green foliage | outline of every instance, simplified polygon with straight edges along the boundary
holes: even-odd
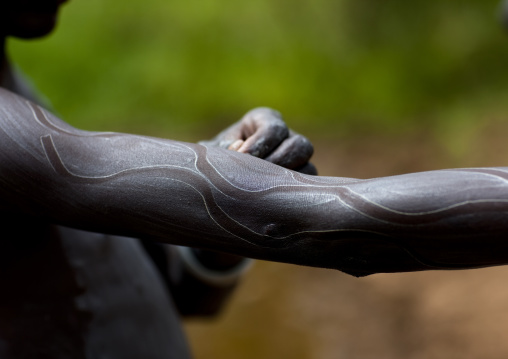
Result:
[[[447,133],[457,129],[454,123],[469,123],[477,116],[484,117],[507,110],[508,76],[508,40],[496,18],[497,2],[492,0],[433,1],[413,0],[259,0],[248,2],[226,0],[75,0],[64,7],[58,31],[48,39],[32,42],[11,41],[10,46],[14,59],[52,101],[56,110],[71,123],[87,129],[110,129],[152,133],[179,134],[204,128],[214,131],[237,119],[249,109],[258,106],[271,106],[281,111],[291,125],[301,130],[343,131],[370,129],[388,131],[422,125]]]

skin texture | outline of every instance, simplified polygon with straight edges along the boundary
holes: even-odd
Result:
[[[56,225],[60,220],[35,213],[37,205],[19,202],[13,206],[17,199],[8,194],[13,189],[9,186],[0,191],[0,212],[4,234],[0,240],[0,287],[3,294],[0,298],[0,357],[5,358],[174,358],[183,359],[191,357],[181,326],[179,315],[216,315],[236,285],[236,281],[218,285],[204,282],[186,269],[174,247],[158,244],[151,240],[143,240],[90,232]],[[222,132],[220,136],[249,145],[242,148],[242,152],[264,157],[273,152],[280,154],[270,161],[292,168],[316,173],[314,167],[307,163],[312,153],[312,145],[304,138],[289,131],[277,112],[261,108],[249,112],[241,121]],[[5,35],[29,38],[44,36],[54,27],[59,6],[62,2],[58,0],[21,0],[0,3],[0,86],[35,102],[37,98],[13,72],[4,50]],[[33,123],[23,121],[26,113],[16,113],[16,99],[7,93],[0,106],[4,114],[11,113],[17,125],[4,127],[5,135],[11,139],[18,125],[25,124],[35,130],[41,121],[51,129],[57,123],[73,132],[69,144],[80,153],[80,146],[74,147],[72,142],[83,134],[58,120],[53,123],[47,122],[41,109],[23,100],[37,114]],[[193,252],[197,260],[209,270],[230,272],[231,268],[243,261],[243,257],[223,252],[200,249]],[[25,179],[42,179],[42,186],[36,188],[24,181],[15,184],[16,192],[34,192],[52,197],[57,194],[53,185],[43,185],[46,174],[36,172],[42,169],[30,168]],[[1,147],[1,168],[14,170],[17,165],[33,165],[17,156],[17,147],[10,142]],[[174,239],[178,234],[167,232],[166,242],[181,243],[186,239]],[[7,183],[10,170],[0,171],[1,185]],[[88,227],[85,219],[79,227],[88,229],[101,227]],[[41,137],[35,136],[33,140],[40,144]],[[209,146],[220,145],[214,139]],[[59,205],[50,200],[47,206]],[[108,142],[109,136],[98,136]],[[154,238],[144,235],[138,238]]]
[[[300,174],[241,153],[200,145],[124,134],[87,132],[75,129],[35,105],[6,91],[1,91],[0,114],[0,172],[7,174],[0,179],[0,195],[7,200],[2,205],[4,211],[23,213],[46,221],[99,232],[112,233],[224,251],[264,259],[338,269],[358,276],[381,272],[470,268],[506,264],[508,257],[508,249],[503,239],[506,231],[508,209],[507,168],[445,170],[366,180],[318,177]]]
[[[358,276],[381,272],[468,268],[508,263],[508,251],[504,242],[508,207],[507,168],[439,171],[368,180],[315,177],[293,172],[316,173],[309,161],[313,149],[308,140],[288,130],[277,112],[263,108],[250,111],[244,118],[207,143],[193,144],[125,134],[88,132],[75,129],[28,100],[29,95],[16,82],[3,51],[0,84],[24,97],[0,89],[0,211],[4,233],[0,241],[0,358],[190,358],[174,303],[208,302],[202,292],[190,297],[182,286],[171,292],[184,293],[173,301],[166,288],[164,262],[159,271],[137,241],[127,236],[159,242],[188,245],[257,258],[338,269]],[[1,52],[5,35],[30,38],[45,35],[54,27],[60,0],[17,0],[0,4]],[[225,268],[238,262],[237,256],[199,251],[211,268]]]
[[[135,239],[76,230],[54,225],[59,221],[33,216],[30,212],[17,212],[9,204],[8,199],[1,196],[0,213],[5,234],[0,241],[0,287],[6,295],[0,296],[0,322],[0,357],[5,358],[93,358],[105,356],[127,358],[189,358],[190,354],[178,315],[216,315],[237,283],[216,286],[201,281],[185,270],[171,246],[158,245],[150,240],[140,243]],[[241,261],[242,257],[218,251],[198,250],[195,256],[210,270],[227,271]],[[263,140],[267,137],[277,146],[291,138],[288,131],[282,136],[271,131],[271,126],[260,126],[259,131],[254,129],[251,135]],[[17,98],[23,101],[37,114],[36,121],[28,126],[36,125],[40,119],[50,127],[55,127],[45,119],[45,112],[24,98]],[[262,112],[260,124],[282,122],[272,112],[259,109],[251,112]],[[7,145],[2,148],[4,160],[17,151],[16,146]],[[0,106],[8,113],[15,109],[15,101],[4,101]],[[7,72],[13,90],[20,88],[15,76]],[[54,194],[54,188],[43,186],[33,190]],[[312,154],[312,147],[308,141],[303,141],[307,145],[300,150]],[[16,184],[16,191],[28,190],[23,181]],[[23,118],[14,113],[14,120],[24,124]],[[9,176],[9,172],[0,172],[0,177]],[[13,128],[5,127],[7,137]],[[34,345],[26,346],[27,339]],[[64,127],[69,126],[58,120]]]

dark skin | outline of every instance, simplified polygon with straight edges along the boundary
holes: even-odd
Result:
[[[151,240],[142,240],[142,246],[124,238],[101,235],[57,227],[55,221],[27,213],[14,213],[4,197],[0,202],[0,210],[5,233],[16,233],[16,240],[7,239],[0,242],[0,285],[4,294],[0,301],[0,357],[5,358],[46,357],[79,358],[91,351],[117,357],[149,358],[164,357],[184,358],[189,356],[178,319],[175,315],[175,306],[182,315],[209,315],[217,313],[236,284],[218,285],[204,282],[186,271],[171,246],[160,245]],[[305,138],[290,131],[277,113],[270,109],[260,108],[249,112],[237,123],[206,143],[262,157],[272,156],[271,162],[310,173],[315,173],[315,168],[307,162],[312,154],[312,146]],[[47,35],[55,25],[59,8],[63,1],[21,1],[3,3],[0,7],[0,86],[29,99],[36,99],[15,76],[5,53],[5,40],[7,36],[33,38]],[[243,261],[243,257],[217,250],[194,249],[194,255],[205,267],[218,272],[230,270]],[[127,319],[130,326],[142,328],[145,335],[136,335],[136,341],[117,326]],[[78,307],[76,303],[84,298],[99,303],[100,307],[87,305]],[[111,282],[125,282],[125,285],[108,286],[106,292],[100,289],[104,280]],[[116,320],[107,306],[125,308]],[[99,264],[82,270],[76,262],[93,261]],[[104,253],[102,247],[110,247],[115,250],[110,254]],[[140,288],[136,294],[127,293],[134,286]],[[78,283],[77,276],[86,276],[86,281]],[[167,298],[165,287],[172,293],[172,298]],[[90,270],[100,265],[101,271]],[[131,267],[139,269],[127,274]],[[5,110],[11,106],[3,103]],[[24,229],[28,220],[30,227]],[[161,276],[153,272],[156,268]]]
[[[0,242],[0,288],[0,356],[8,358],[79,358],[104,355],[125,358],[189,357],[178,321],[163,282],[138,242],[120,236],[128,236],[151,241],[191,246],[268,260],[337,269],[359,276],[383,272],[471,268],[507,264],[508,168],[445,170],[366,180],[309,176],[289,169],[312,170],[307,160],[311,153],[308,142],[287,129],[273,110],[258,108],[209,143],[195,144],[124,134],[81,131],[60,120],[47,111],[3,88],[0,92],[0,210],[6,235]],[[14,33],[27,18],[15,13],[8,18],[24,20],[3,30],[4,38],[8,35],[40,36],[31,30]],[[15,91],[17,87],[3,53],[1,83]],[[33,1],[27,1],[15,11],[27,10]]]
[[[278,112],[265,108],[260,108],[249,112],[237,123],[222,132],[207,144],[228,148],[236,141],[241,141],[243,146],[233,149],[241,152],[251,154],[287,168],[310,174],[317,174],[315,167],[308,162],[313,152],[312,146],[306,138],[289,130]],[[41,1],[37,0],[21,0],[4,4],[3,15],[0,22],[3,35],[0,41],[1,50],[0,54],[2,63],[0,74],[0,85],[3,87],[32,99],[31,94],[27,93],[16,83],[8,60],[5,53],[5,36],[13,36],[27,39],[40,37],[46,35],[52,31],[56,24],[59,7],[68,0]],[[206,257],[208,263],[215,267],[222,267],[235,264],[241,259],[235,256],[220,252],[206,253],[198,252],[200,256]]]

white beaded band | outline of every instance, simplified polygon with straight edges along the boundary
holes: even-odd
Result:
[[[176,249],[186,269],[197,278],[206,283],[212,285],[225,287],[234,284],[243,274],[247,272],[254,262],[253,259],[245,258],[239,263],[230,269],[221,271],[217,270],[213,270],[206,267],[198,260],[193,252],[192,248],[183,246],[175,246]]]

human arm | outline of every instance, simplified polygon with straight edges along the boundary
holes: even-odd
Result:
[[[166,245],[148,240],[143,240],[143,246],[152,259],[168,286],[174,302],[181,315],[188,316],[210,316],[218,314],[224,306],[246,271],[251,267],[252,259],[243,257],[220,251],[202,249],[179,246]],[[287,168],[311,174],[316,174],[315,167],[308,162],[313,152],[313,146],[306,138],[290,130],[277,111],[267,108],[257,108],[250,111],[237,122],[224,130],[211,140],[199,143],[204,145],[225,148],[249,154]]]
[[[0,210],[46,219],[55,223],[94,231],[117,234],[209,249],[223,250],[235,254],[268,260],[339,269],[355,275],[384,272],[481,267],[508,263],[508,251],[505,238],[508,225],[508,182],[505,168],[437,171],[366,180],[307,176],[241,153],[206,146],[132,135],[88,132],[75,129],[19,97],[2,90],[0,94]]]

